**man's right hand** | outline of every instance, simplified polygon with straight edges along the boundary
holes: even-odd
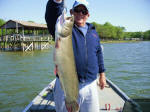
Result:
[[[53,0],[57,2],[62,2],[62,0]]]

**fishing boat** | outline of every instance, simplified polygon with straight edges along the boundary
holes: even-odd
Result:
[[[99,100],[100,108],[99,106],[100,112],[109,112],[107,111],[114,112],[141,112],[139,105],[130,98],[117,86],[111,81],[108,79],[107,78],[107,83],[106,87],[102,90],[97,86],[97,88],[99,96]],[[43,89],[26,107],[23,111],[24,112],[55,112],[55,105],[53,95],[53,90],[55,83],[56,78],[51,83],[47,84],[49,85]]]

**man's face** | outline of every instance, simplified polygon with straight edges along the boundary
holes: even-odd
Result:
[[[75,23],[77,26],[84,26],[86,22],[87,18],[88,20],[89,14],[89,13],[87,9],[84,5],[80,5],[76,7],[75,6],[74,10],[70,11],[72,12],[70,13],[74,15]]]

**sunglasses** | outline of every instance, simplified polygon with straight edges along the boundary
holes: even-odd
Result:
[[[87,15],[88,14],[88,10],[87,9],[83,9],[75,8],[74,9],[73,11],[77,13],[83,12],[82,13],[83,15]]]

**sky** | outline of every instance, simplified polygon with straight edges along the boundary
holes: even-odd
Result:
[[[150,30],[150,0],[87,0],[89,3],[89,10],[90,16],[88,20],[88,22],[95,22],[99,24],[103,24],[106,22],[110,22],[112,25],[117,26],[125,27],[126,31],[132,32],[141,31],[145,31]],[[45,20],[45,11],[48,0],[0,0],[0,19],[5,19],[3,20],[7,21],[11,19],[16,20],[29,21],[33,21],[37,23],[46,23]],[[68,9],[68,16],[69,14],[69,10],[74,2],[74,0],[66,0],[66,5]]]

